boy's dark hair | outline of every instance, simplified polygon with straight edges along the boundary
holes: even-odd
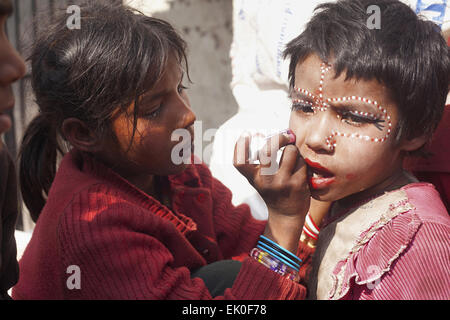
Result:
[[[442,116],[448,91],[450,70],[449,50],[438,26],[417,16],[411,8],[397,0],[341,0],[334,3],[327,3],[319,5],[303,33],[288,43],[283,57],[290,57],[289,78],[291,88],[295,83],[295,70],[298,63],[302,63],[310,54],[316,54],[325,62],[332,62],[337,77],[344,71],[347,79],[362,79],[367,80],[376,79],[387,87],[400,113],[400,119],[396,133],[397,142],[403,138],[412,138],[424,135],[431,137]],[[367,8],[375,4],[380,10],[380,29],[369,28],[368,21],[373,13]]]
[[[113,117],[125,112],[131,104],[135,102],[133,135],[139,112],[139,97],[154,86],[162,76],[170,56],[174,54],[184,66],[189,77],[186,55],[186,44],[168,22],[149,17],[121,4],[113,4],[96,0],[87,2],[81,8],[80,29],[69,29],[67,25],[68,14],[64,10],[49,27],[43,28],[43,32],[33,46],[30,58],[32,70],[32,86],[39,109],[39,114],[31,122],[27,128],[23,138],[20,154],[20,185],[24,201],[34,221],[36,221],[45,203],[45,197],[48,193],[56,172],[57,153],[63,154],[64,146],[62,142],[61,126],[64,119],[71,117],[79,118],[90,128],[99,134],[110,134],[110,124]]]

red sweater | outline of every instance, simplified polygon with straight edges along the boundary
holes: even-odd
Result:
[[[18,299],[212,299],[202,279],[190,277],[190,272],[209,263],[240,256],[244,262],[231,290],[227,289],[224,296],[218,299],[303,299],[306,293],[305,287],[290,280],[285,279],[247,256],[265,227],[265,222],[253,220],[247,205],[232,207],[230,191],[210,175],[210,171],[203,165],[192,166],[180,175],[168,177],[172,195],[172,211],[133,186],[109,169],[92,159],[72,151],[64,157],[50,191],[47,203],[38,220],[31,240],[20,262],[20,280],[13,290],[13,298]],[[69,289],[67,283],[73,280],[74,270],[70,266],[78,266],[80,289],[75,288]]]

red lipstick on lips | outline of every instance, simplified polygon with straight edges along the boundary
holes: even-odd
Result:
[[[327,187],[335,182],[335,178],[333,174],[329,170],[322,166],[318,163],[305,158],[305,161],[309,167],[308,174],[308,179],[310,186],[314,189],[321,189]]]

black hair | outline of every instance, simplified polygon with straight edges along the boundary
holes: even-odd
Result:
[[[12,2],[9,0],[0,0],[0,15],[9,15],[13,13],[13,9]]]
[[[76,117],[100,135],[109,134],[111,121],[116,116],[126,112],[129,106],[134,103],[133,117],[134,121],[133,134],[134,136],[139,110],[139,97],[154,86],[162,76],[171,55],[175,55],[184,66],[189,79],[185,42],[170,24],[160,19],[149,17],[127,6],[95,0],[87,2],[80,7],[80,28],[68,29],[67,22],[68,16],[64,9],[50,26],[45,29],[33,46],[30,57],[32,70],[32,86],[40,113],[28,125],[21,144],[19,177],[24,202],[35,222],[46,202],[45,198],[55,177],[58,154],[62,155],[68,149],[60,129],[65,118]]]
[[[429,138],[437,127],[442,116],[448,91],[450,70],[449,50],[438,26],[432,22],[420,18],[411,8],[397,0],[339,0],[334,3],[325,3],[318,6],[313,17],[300,35],[288,43],[284,52],[284,58],[290,57],[289,77],[291,89],[295,83],[295,71],[297,64],[302,63],[310,54],[317,54],[324,62],[332,63],[337,77],[344,71],[347,79],[376,80],[387,87],[391,97],[396,104],[400,114],[400,120],[396,130],[396,139],[420,137],[424,135]],[[374,20],[369,19],[375,11],[370,10],[373,4],[380,9],[380,26],[373,25]]]

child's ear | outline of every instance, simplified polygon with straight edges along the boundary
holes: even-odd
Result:
[[[63,121],[61,129],[64,136],[66,140],[68,140],[71,145],[81,151],[90,152],[94,152],[98,151],[101,147],[99,139],[97,134],[92,130],[82,121],[76,118],[68,118]]]
[[[428,142],[429,137],[424,135],[422,136],[421,136],[410,139],[405,138],[400,144],[400,148],[402,151],[406,151],[411,152],[419,149],[423,146]]]

